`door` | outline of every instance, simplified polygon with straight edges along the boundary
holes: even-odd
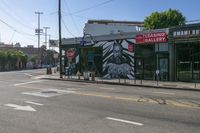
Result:
[[[197,55],[194,55],[193,62],[193,66],[192,64],[193,68],[193,72],[192,70],[193,76],[193,81],[196,82],[200,82],[200,55],[199,54],[195,54]]]
[[[144,79],[144,62],[143,58],[135,58],[135,67],[136,65],[135,71],[135,75],[136,79]]]
[[[160,75],[160,80],[163,81],[167,81],[168,79],[169,72],[168,71],[168,65],[169,67],[168,62],[168,58],[160,58],[159,61]]]

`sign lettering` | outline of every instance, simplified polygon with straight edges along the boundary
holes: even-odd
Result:
[[[136,35],[136,43],[139,44],[144,44],[153,43],[164,42],[168,41],[166,39],[166,33],[164,32],[158,32],[154,33],[148,33]]]

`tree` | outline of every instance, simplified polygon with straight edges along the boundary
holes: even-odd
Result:
[[[7,53],[2,51],[0,51],[0,71],[4,71],[5,69],[5,67],[7,63]]]
[[[12,70],[17,69],[26,68],[27,58],[27,54],[26,56],[23,52],[15,50],[11,50],[9,51],[0,51],[0,69],[1,71],[8,70]]]
[[[51,65],[55,65],[56,61],[55,62],[54,54],[58,53],[54,50],[48,50],[46,51],[45,60],[45,64]]]
[[[160,12],[154,12],[149,16],[145,18],[144,23],[144,27],[147,29],[155,29],[164,28],[180,25],[184,25],[185,23],[186,18],[182,15],[182,13],[177,10],[169,9],[169,10],[162,12],[158,13]]]

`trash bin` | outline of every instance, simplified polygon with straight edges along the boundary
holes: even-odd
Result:
[[[51,67],[47,67],[47,69],[46,73],[48,74],[52,74],[52,70]]]
[[[87,71],[83,72],[84,80],[89,80],[89,73],[90,72]]]
[[[80,78],[81,74],[79,71],[78,71],[76,75],[77,75],[79,80],[82,79]]]
[[[95,81],[95,72],[91,72],[91,80],[94,81]]]

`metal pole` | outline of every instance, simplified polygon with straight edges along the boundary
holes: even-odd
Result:
[[[59,46],[60,60],[60,78],[63,78],[62,71],[62,66],[63,68],[62,63],[62,51],[61,47],[62,43],[61,30],[61,0],[58,0],[58,15],[59,29]]]
[[[157,50],[158,54],[157,52],[156,57],[157,68],[156,72],[157,70],[156,76],[157,74],[157,87],[159,84],[160,73],[159,68],[159,53],[160,49],[159,51],[160,47],[159,49],[159,43],[157,43],[158,47],[158,52]]]

